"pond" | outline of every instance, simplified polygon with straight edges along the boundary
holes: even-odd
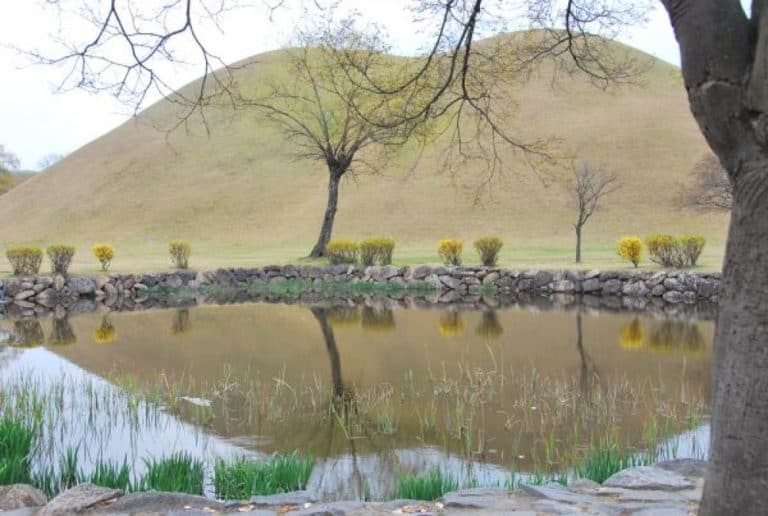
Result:
[[[46,318],[0,319],[6,345],[0,344],[0,382],[7,401],[31,389],[50,401],[45,441],[49,458],[76,446],[83,469],[100,459],[125,460],[138,472],[145,458],[183,450],[209,461],[239,455],[267,456],[272,453],[297,450],[316,459],[308,488],[322,498],[388,498],[398,474],[441,468],[468,484],[507,485],[511,475],[553,475],[571,470],[593,449],[609,442],[637,452],[653,449],[665,456],[704,456],[706,452],[706,415],[709,406],[714,322],[682,317],[606,311],[576,306],[566,310],[542,311],[532,306],[479,311],[453,308],[408,309],[382,298],[373,302],[313,305],[254,303],[131,312],[99,312]]]

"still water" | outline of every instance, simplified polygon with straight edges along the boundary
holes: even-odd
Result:
[[[143,459],[183,450],[208,460],[242,454],[263,457],[274,452],[300,450],[317,459],[309,488],[321,497],[386,498],[398,472],[421,472],[438,466],[464,479],[503,484],[510,472],[567,471],[592,447],[607,438],[637,451],[664,443],[667,455],[703,456],[706,439],[703,419],[709,407],[714,323],[690,319],[579,309],[541,312],[533,308],[469,311],[403,308],[387,304],[331,306],[309,306],[259,303],[136,312],[101,312],[58,318],[0,319],[5,345],[0,344],[0,381],[6,386],[27,382],[38,390],[58,388],[56,422],[48,431],[51,456],[70,446],[79,446],[86,465],[100,458],[124,459],[140,471]]]

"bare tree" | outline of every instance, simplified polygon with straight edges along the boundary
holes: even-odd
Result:
[[[54,153],[49,153],[39,159],[37,164],[40,170],[44,170],[48,168],[54,164],[60,161],[64,158],[64,154]]]
[[[328,173],[328,193],[326,207],[318,237],[309,255],[314,258],[324,256],[326,247],[331,237],[337,211],[340,186],[343,178],[360,174],[379,172],[390,151],[407,140],[410,135],[409,127],[404,124],[389,126],[374,122],[389,115],[397,98],[380,96],[367,91],[348,75],[340,74],[336,66],[340,54],[358,54],[365,57],[365,65],[359,72],[386,80],[392,58],[385,54],[386,49],[379,38],[354,31],[352,19],[337,26],[329,26],[313,33],[302,35],[299,47],[286,50],[287,64],[292,73],[289,79],[271,85],[268,94],[255,99],[243,98],[240,103],[258,108],[268,119],[281,128],[294,147],[296,157],[322,162]]]
[[[19,159],[12,153],[5,149],[4,145],[0,144],[0,195],[4,194],[15,186],[16,186],[16,181],[11,172],[17,170],[20,165]]]
[[[708,153],[698,161],[691,171],[693,181],[691,185],[684,187],[682,191],[683,203],[687,206],[697,209],[706,210],[729,211],[733,204],[733,188],[727,172],[722,166],[718,158],[710,153]]]
[[[586,163],[582,163],[577,166],[572,164],[573,179],[567,185],[577,216],[576,221],[573,225],[576,235],[576,246],[575,259],[576,263],[581,263],[582,230],[594,213],[600,209],[601,202],[604,197],[616,191],[620,186],[617,176],[604,168]]]

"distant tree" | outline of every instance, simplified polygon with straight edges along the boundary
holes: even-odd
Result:
[[[338,67],[345,54],[365,55],[365,67],[358,72],[386,78],[392,58],[386,55],[386,48],[376,35],[364,35],[355,31],[350,19],[338,26],[321,29],[314,33],[300,35],[300,45],[286,50],[288,66],[292,73],[281,82],[271,84],[268,93],[257,98],[246,98],[239,100],[243,105],[257,107],[274,124],[282,128],[287,138],[293,145],[297,157],[324,163],[328,173],[328,198],[319,234],[309,256],[315,258],[324,256],[326,247],[331,238],[338,205],[339,190],[342,178],[363,173],[377,173],[386,161],[390,150],[406,141],[410,133],[410,127],[401,123],[391,127],[376,123],[392,110],[392,103],[399,101],[393,96],[382,96],[368,90],[348,74],[339,73]]]
[[[48,168],[59,161],[64,158],[64,154],[54,153],[50,153],[39,159],[37,165],[40,170],[44,170]]]
[[[11,173],[11,172],[19,168],[20,163],[18,158],[13,153],[6,151],[4,145],[0,144],[0,195],[4,194],[16,185],[16,181]]]
[[[683,188],[683,203],[687,206],[698,209],[707,210],[720,210],[727,211],[732,208],[733,200],[733,186],[726,171],[722,166],[718,158],[711,153],[707,153],[696,163],[691,172],[693,183],[689,186]]]
[[[575,259],[576,263],[581,263],[582,229],[594,213],[599,210],[602,199],[606,196],[616,191],[620,186],[617,176],[601,167],[595,166],[588,163],[581,163],[579,166],[572,165],[573,179],[567,184],[577,215],[576,221],[573,225],[576,235],[576,248]]]

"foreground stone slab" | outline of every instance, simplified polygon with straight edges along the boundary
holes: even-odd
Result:
[[[71,514],[88,510],[100,505],[113,501],[123,495],[122,491],[97,486],[90,484],[80,484],[60,494],[51,500],[38,514],[42,516],[47,516]]]
[[[6,486],[0,486],[0,511],[7,511],[30,507],[37,507],[45,505],[47,500],[44,494],[39,490],[30,485],[22,484],[15,484]]]
[[[702,460],[685,458],[681,459],[676,459],[660,462],[654,465],[659,468],[682,475],[686,477],[699,478],[703,478],[707,469],[707,462]]]
[[[221,511],[225,505],[202,496],[179,493],[159,492],[140,492],[126,495],[118,500],[108,508],[109,512],[116,513],[142,513],[155,512],[162,513],[177,510],[183,510],[187,511],[196,510]]]
[[[255,506],[265,507],[280,506],[299,506],[303,507],[305,503],[316,503],[318,500],[307,491],[297,491],[293,492],[272,495],[260,496],[256,496],[252,497],[249,503]]]
[[[680,474],[656,467],[641,466],[623,470],[613,475],[603,483],[603,486],[631,489],[671,491],[691,489],[696,486]]]
[[[446,493],[443,498],[443,505],[447,508],[472,508],[477,509],[490,508],[496,505],[502,500],[509,496],[508,490],[503,488],[475,488]]]

